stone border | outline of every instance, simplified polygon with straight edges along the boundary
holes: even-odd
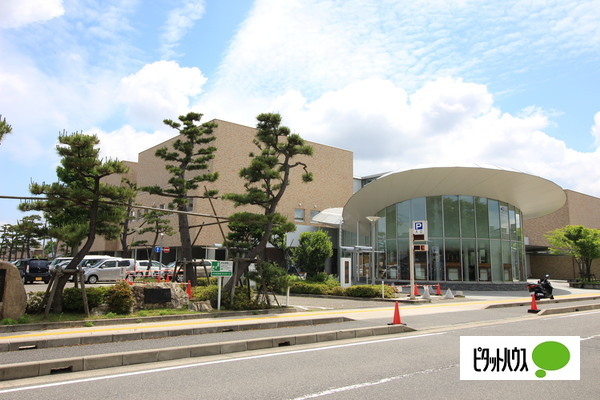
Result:
[[[538,305],[542,304],[559,303],[575,301],[596,300],[600,299],[600,294],[599,296],[583,297],[563,299],[546,299],[536,300],[536,304]],[[523,301],[510,303],[492,304],[485,307],[485,309],[498,308],[510,307],[525,306],[531,306],[531,300],[530,299]]]
[[[6,325],[0,325],[0,333],[10,333],[28,331],[76,328],[83,328],[87,322],[91,322],[96,326],[104,326],[141,323],[167,321],[171,321],[195,319],[207,319],[254,315],[259,315],[296,313],[299,310],[290,307],[278,309],[267,309],[243,311],[217,311],[210,313],[186,314],[180,314],[161,316],[137,317],[133,317],[109,319],[95,319],[75,321],[68,321],[48,322],[24,324]]]
[[[385,326],[331,331],[265,338],[175,347],[79,357],[12,364],[0,366],[0,381],[4,381],[63,373],[82,371],[180,359],[233,353],[254,350],[349,339],[356,338],[394,334],[415,331],[415,329],[402,325]]]
[[[171,329],[133,332],[129,333],[116,333],[92,335],[84,335],[76,337],[65,337],[61,338],[25,340],[15,341],[8,343],[0,343],[0,352],[61,347],[67,346],[97,344],[147,339],[152,339],[179,336],[197,335],[204,334],[238,331],[269,329],[273,329],[286,327],[320,325],[323,324],[347,322],[353,320],[346,317],[328,317],[323,318],[283,321],[262,322],[258,323],[204,327]]]

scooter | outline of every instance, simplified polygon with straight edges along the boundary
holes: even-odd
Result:
[[[544,279],[545,280],[540,280],[536,283],[528,283],[527,287],[529,292],[530,293],[534,293],[537,299],[541,299],[545,298],[554,299],[552,292],[553,288],[548,280]]]

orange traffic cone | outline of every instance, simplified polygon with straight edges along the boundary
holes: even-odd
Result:
[[[389,325],[397,325],[402,324],[400,316],[398,302],[395,302],[395,309],[392,323],[387,324]]]
[[[527,311],[530,313],[537,313],[541,311],[537,308],[536,300],[536,296],[534,292],[532,295],[531,308]]]
[[[193,297],[191,285],[191,281],[188,281],[186,289],[186,292],[191,300],[192,296]]]
[[[160,272],[157,276],[157,282],[160,283],[161,281],[161,279]]]
[[[439,283],[437,284],[436,295],[440,295],[440,296],[442,295],[441,288],[440,284]]]
[[[414,290],[414,294],[415,296],[419,296],[418,284],[417,286],[415,283]]]
[[[167,273],[166,277],[165,282],[169,283],[171,280],[170,281],[170,277]]]

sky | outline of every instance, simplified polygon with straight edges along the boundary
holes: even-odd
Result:
[[[175,132],[161,122],[192,111],[204,113],[203,121],[218,119],[255,127],[258,113],[280,112],[284,124],[307,140],[353,151],[355,177],[427,165],[479,164],[505,168],[540,176],[568,189],[600,197],[600,10],[597,0],[531,0],[527,1],[429,0],[4,0],[0,1],[0,113],[14,129],[0,143],[0,196],[28,196],[30,182],[56,182],[56,146],[59,132],[83,132],[98,135],[102,157],[135,161],[139,152],[173,137]],[[0,200],[0,224],[14,224],[25,215],[17,210],[18,200]]]

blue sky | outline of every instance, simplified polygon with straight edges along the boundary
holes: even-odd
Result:
[[[11,0],[0,2],[0,112],[14,128],[0,145],[0,195],[28,195],[29,182],[55,181],[57,135],[61,131],[83,131],[99,135],[103,156],[136,161],[137,153],[174,135],[161,121],[192,110],[205,114],[205,120],[215,118],[252,126],[259,112],[281,112],[285,124],[309,140],[354,151],[356,176],[405,168],[421,164],[489,164],[539,175],[569,189],[600,197],[600,8],[594,0],[494,1],[448,0],[255,0],[103,0]],[[23,214],[16,210],[17,201],[1,200],[0,223],[15,223]]]

